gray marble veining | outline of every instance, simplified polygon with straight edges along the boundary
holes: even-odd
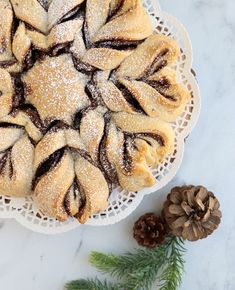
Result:
[[[159,211],[167,192],[172,186],[183,183],[196,184],[203,184],[212,190],[220,199],[223,212],[223,219],[220,229],[207,239],[196,243],[187,243],[186,269],[181,290],[235,290],[235,221],[234,200],[235,160],[235,69],[235,0],[229,0],[161,0],[162,9],[178,18],[185,26],[190,34],[194,51],[194,64],[201,90],[202,100],[202,111],[198,125],[187,140],[186,149],[183,164],[175,179],[165,188],[158,193],[147,196],[137,210],[125,220],[116,225],[96,228],[84,226],[65,234],[54,236],[49,236],[33,233],[11,220],[0,220],[0,244],[1,248],[0,269],[0,288],[6,290],[61,290],[66,280],[96,275],[95,270],[88,264],[88,256],[91,250],[120,253],[137,245],[131,235],[132,225],[139,215],[148,211]]]

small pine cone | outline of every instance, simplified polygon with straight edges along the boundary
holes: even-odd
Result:
[[[205,238],[213,232],[219,226],[221,219],[222,214],[219,208],[220,206],[219,202],[212,192],[208,191],[205,187],[201,186],[185,186],[181,187],[176,187],[172,189],[170,194],[168,195],[167,200],[164,205],[163,214],[164,219],[171,231],[175,236],[178,236],[190,241],[194,241]]]
[[[138,243],[139,245],[144,246],[150,248],[154,248],[159,245],[163,244],[163,243],[165,239],[166,232],[163,220],[152,213],[147,213],[139,218],[135,223],[134,225],[133,232],[134,237]]]

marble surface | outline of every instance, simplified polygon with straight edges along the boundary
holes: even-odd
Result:
[[[0,244],[1,248],[0,267],[0,288],[4,290],[61,290],[66,280],[96,275],[95,270],[88,264],[88,256],[91,250],[119,253],[130,249],[136,245],[130,234],[134,222],[139,215],[148,211],[159,210],[168,191],[172,186],[185,183],[194,184],[203,184],[216,193],[220,200],[223,213],[222,223],[218,231],[212,236],[205,240],[193,244],[187,242],[186,269],[181,290],[235,290],[235,225],[234,202],[235,156],[234,152],[235,144],[235,117],[234,113],[235,101],[234,93],[235,87],[235,0],[162,0],[161,5],[164,10],[176,16],[186,27],[191,37],[194,50],[194,68],[197,72],[202,98],[202,111],[198,125],[188,139],[183,164],[176,177],[169,185],[158,193],[147,196],[137,210],[124,221],[112,226],[96,228],[84,226],[65,234],[54,236],[47,236],[31,232],[12,220],[0,220]]]

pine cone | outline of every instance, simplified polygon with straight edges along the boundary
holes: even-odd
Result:
[[[218,201],[212,192],[208,191],[205,187],[201,186],[184,186],[182,187],[176,187],[172,189],[170,194],[168,195],[167,200],[164,205],[163,215],[167,224],[171,230],[172,234],[176,236],[182,237],[190,241],[194,241],[205,238],[213,232],[217,228],[220,223],[222,214],[219,209],[220,205]]]
[[[163,243],[165,239],[166,232],[163,220],[152,213],[147,213],[139,218],[135,223],[134,225],[133,232],[134,237],[138,243],[139,245],[144,246],[150,248],[154,248],[159,245]]]

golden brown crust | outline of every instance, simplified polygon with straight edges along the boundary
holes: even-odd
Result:
[[[42,133],[40,129],[32,122],[30,115],[26,112],[19,109],[18,110],[14,110],[13,114],[10,114],[3,117],[0,120],[1,123],[7,123],[24,127],[24,128],[28,135],[34,142],[38,142],[41,138],[42,137]]]
[[[106,48],[90,48],[85,54],[82,58],[82,62],[86,63],[95,67],[101,70],[112,70],[119,66],[124,59],[131,54],[131,50],[122,51],[114,49]]]
[[[66,152],[63,156],[59,163],[55,166],[53,170],[43,176],[37,184],[34,190],[34,197],[37,204],[44,214],[49,216],[54,217],[62,221],[66,220],[69,217],[63,205],[65,194],[72,184],[74,179],[73,160],[72,156],[70,152]]]
[[[101,28],[95,37],[94,42],[106,41],[110,40],[133,41],[140,40],[144,39],[152,34],[152,29],[150,21],[148,16],[141,3],[141,0],[136,0],[134,1],[124,1],[124,3],[127,7],[123,6],[122,12],[117,15]]]
[[[52,0],[48,11],[48,29],[49,31],[65,17],[75,10],[75,11],[78,10],[78,9],[80,5],[84,0],[67,0],[66,2],[63,0]]]
[[[10,2],[7,0],[3,0],[1,1],[0,2],[0,50],[0,64],[12,60],[13,56],[12,57],[11,44],[11,36],[13,20],[13,13]]]
[[[26,29],[27,36],[29,37],[32,43],[35,48],[40,50],[45,51],[48,49],[48,41],[47,36],[46,36],[42,33],[35,30],[32,30]]]
[[[168,122],[172,122],[183,112],[184,108],[190,97],[189,92],[181,85],[176,82],[176,76],[175,71],[165,66],[162,70],[151,76],[144,81],[128,80],[123,78],[119,80],[122,85],[124,85],[138,102],[147,115],[153,117],[157,117]]]
[[[94,39],[99,30],[103,27],[106,22],[107,19],[109,14],[110,4],[111,0],[87,0],[86,3],[86,17],[87,35],[89,39],[92,43]]]
[[[52,28],[48,37],[48,46],[50,47],[54,47],[58,45],[69,43],[73,41],[75,37],[76,32],[82,28],[83,23],[81,19],[76,19],[70,21],[59,24]]]
[[[151,73],[150,68],[153,72],[158,67],[160,63],[165,62],[164,65],[169,65],[176,61],[180,53],[180,49],[178,45],[174,40],[169,37],[162,35],[157,34],[153,34],[149,37],[141,44],[138,47],[131,55],[124,60],[120,66],[117,71],[117,77],[129,77],[135,79],[141,78],[146,76],[146,74]]]
[[[93,214],[98,213],[103,211],[107,208],[108,204],[109,189],[106,181],[103,175],[100,170],[91,163],[81,156],[77,155],[75,162],[75,171],[77,179],[84,191],[86,197],[86,201],[85,206],[78,215],[78,219],[81,223],[85,223],[92,213]],[[87,179],[88,174],[90,178],[90,180]]]
[[[18,112],[14,117],[9,115],[0,119],[0,135],[5,137],[0,140],[0,192],[3,192],[8,195],[18,197],[30,195],[32,192],[31,186],[34,173],[33,165],[34,153],[34,146],[31,141],[37,142],[41,137],[41,132],[35,126],[30,119],[30,117],[24,112]]]
[[[12,106],[13,88],[12,80],[10,75],[7,71],[0,68],[0,90],[1,94],[0,99],[0,118],[8,114],[11,110]]]
[[[98,84],[98,88],[105,104],[109,109],[110,111],[117,112],[122,112],[124,111],[130,113],[135,113],[135,111],[133,108],[127,101],[124,97],[120,90],[115,86],[113,82],[109,81],[99,81]]]
[[[151,186],[156,182],[149,168],[146,163],[145,157],[140,153],[132,149],[129,156],[132,160],[132,167],[130,171],[126,171],[123,166],[123,159],[128,157],[123,155],[124,137],[123,133],[118,131],[115,125],[111,125],[107,136],[106,145],[106,153],[110,163],[112,164],[116,171],[119,184],[125,189],[131,191],[137,191],[145,187]]]
[[[78,132],[68,128],[54,129],[52,128],[36,146],[34,167],[36,172],[35,199],[38,205],[46,215],[55,217],[60,220],[66,220],[69,215],[77,217],[81,223],[86,222],[90,215],[106,208],[109,192],[107,183],[100,169],[88,159],[85,150]],[[55,164],[55,159],[59,152],[60,157]],[[71,198],[71,190],[74,190],[74,199]],[[69,201],[70,208],[67,208],[68,204],[64,201]],[[82,200],[76,205],[75,200]],[[46,169],[46,161],[49,167]],[[75,191],[76,184],[79,185]],[[40,173],[44,170],[44,174]],[[87,176],[91,177],[88,180]]]
[[[103,116],[103,114],[97,110],[89,110],[89,111],[85,113],[81,121],[80,127],[80,131],[81,137],[92,159],[96,162],[98,161],[99,145],[103,135],[104,131],[105,122]],[[95,124],[95,126],[92,125]]]
[[[24,196],[31,194],[31,182],[34,174],[33,167],[33,162],[34,148],[27,136],[23,136],[17,140],[14,144],[12,148],[3,155],[0,153],[2,159],[5,159],[5,165],[1,168],[0,181],[0,192],[4,192],[7,195],[19,197]],[[3,162],[1,159],[1,164]]]
[[[163,139],[164,146],[161,146],[156,154],[160,156],[160,160],[164,159],[167,155],[173,152],[174,138],[174,133],[172,127],[167,123],[159,119],[146,116],[140,114],[136,115],[132,115],[127,113],[123,113],[113,113],[112,116],[117,126],[125,132],[132,133],[151,133],[155,134]]]
[[[39,3],[37,0],[10,0],[14,10],[14,12],[17,18],[21,20],[35,28],[40,31],[44,33],[47,33],[48,29],[47,28],[47,13]]]
[[[27,56],[30,51],[31,45],[31,41],[27,34],[26,33],[25,25],[22,21],[18,27],[13,39],[12,45],[12,49],[13,53],[20,64],[23,65]]]

